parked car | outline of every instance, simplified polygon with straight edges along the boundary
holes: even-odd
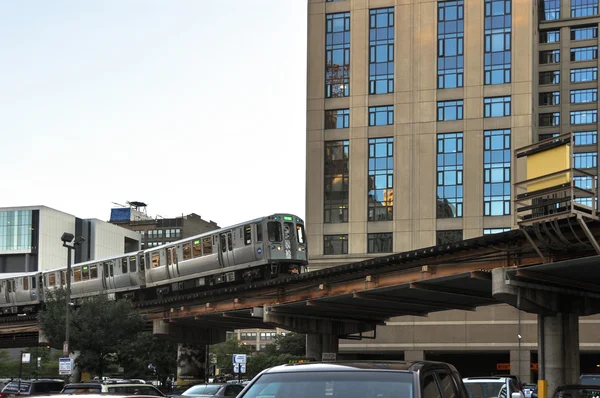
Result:
[[[525,398],[525,394],[516,384],[512,378],[506,377],[488,376],[490,377],[474,377],[464,378],[463,382],[469,394],[469,398],[503,398],[507,397],[516,398]],[[510,394],[506,395],[507,384]]]
[[[534,398],[534,396],[537,396],[537,385],[532,383],[525,383],[523,386],[523,391],[525,395],[526,398]]]
[[[62,390],[65,383],[63,380],[55,379],[39,379],[35,380],[21,380],[11,381],[3,387],[0,395],[2,398],[20,395],[46,395],[52,393],[58,393]]]
[[[149,384],[131,383],[106,383],[93,382],[89,383],[72,383],[65,385],[61,392],[64,394],[87,394],[91,393],[130,394],[164,397],[165,395],[155,387]]]
[[[251,380],[237,398],[389,398],[430,397],[453,398],[468,398],[468,394],[456,369],[451,364],[429,361],[387,362],[374,362],[370,361],[344,362],[312,363],[304,363],[283,365],[264,370]]]
[[[600,396],[600,385],[586,385],[576,384],[574,385],[562,385],[557,387],[554,393],[553,398],[596,398]]]
[[[181,394],[181,397],[235,397],[243,390],[244,386],[240,384],[216,383],[210,384],[201,384],[195,385],[191,387]]]

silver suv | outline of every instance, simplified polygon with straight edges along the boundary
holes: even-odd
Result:
[[[165,397],[165,396],[162,392],[152,385],[135,383],[119,383],[111,384],[93,382],[89,383],[74,383],[68,384],[62,389],[61,393],[65,394],[98,393],[125,394],[130,394]]]

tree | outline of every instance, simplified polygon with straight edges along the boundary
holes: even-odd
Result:
[[[111,363],[117,359],[116,354],[120,348],[134,340],[144,324],[140,315],[134,311],[130,301],[124,299],[116,301],[108,299],[107,295],[99,295],[86,298],[80,306],[71,310],[71,322],[70,347],[71,351],[80,350],[80,355],[76,361],[77,366],[82,370],[101,376]],[[48,293],[46,300],[46,308],[39,316],[40,327],[52,347],[61,347],[65,334],[65,297],[66,293],[62,288],[56,291]]]
[[[221,369],[222,372],[227,373],[232,373],[233,369],[232,359],[234,354],[247,354],[251,351],[249,347],[243,344],[237,339],[229,339],[222,343],[217,344],[210,346],[210,351],[217,359],[217,368]]]
[[[144,379],[148,377],[155,378],[164,383],[169,376],[176,373],[177,369],[176,363],[177,359],[177,344],[157,337],[149,332],[141,332],[129,345],[123,345],[118,352],[118,362],[124,369],[123,377],[128,378],[140,378]]]
[[[273,343],[266,346],[265,354],[273,356],[276,355],[288,354],[293,356],[304,357],[306,352],[306,334],[290,333],[285,335],[282,334],[276,335]]]

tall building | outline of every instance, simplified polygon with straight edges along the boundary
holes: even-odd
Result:
[[[139,234],[96,219],[82,219],[66,213],[44,206],[25,206],[0,208],[0,273],[26,272],[51,269],[67,265],[67,249],[62,246],[61,236],[65,231],[85,239],[84,243],[75,247],[73,263],[109,257],[115,255],[140,250],[140,239]]]
[[[575,132],[574,166],[597,174],[598,0],[308,0],[308,20],[306,229],[309,241],[311,270],[394,252],[400,252],[505,231],[515,226],[510,185],[525,176],[515,176],[511,151],[555,134]],[[491,324],[516,325],[518,312],[510,306],[482,308],[474,316],[458,310],[432,315],[426,322],[418,318],[403,317],[391,323],[372,342],[340,342],[341,351],[393,353],[422,357],[427,349],[451,351],[478,350],[505,350],[507,362],[523,355],[512,337],[508,338],[506,327],[489,328]],[[600,342],[583,327],[581,340],[590,349],[600,350]],[[579,184],[591,184],[592,180],[580,180]]]
[[[203,220],[202,217],[194,213],[185,216],[170,218],[157,217],[153,218],[147,215],[146,206],[145,202],[129,202],[129,207],[124,206],[111,209],[110,223],[138,232],[141,236],[141,245],[142,249],[158,246],[187,237],[199,234],[220,228],[216,222]]]

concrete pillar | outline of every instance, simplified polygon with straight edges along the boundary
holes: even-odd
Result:
[[[177,371],[177,381],[179,386],[183,385],[201,383],[205,381],[206,344],[178,344]],[[222,372],[227,373],[233,373],[233,366],[229,369],[221,369]]]
[[[423,350],[405,350],[404,353],[404,360],[407,361],[421,361],[425,359],[425,355]]]
[[[556,387],[562,384],[574,384],[578,382],[579,372],[579,338],[578,315],[559,313],[557,314],[543,317],[544,348],[544,368],[545,378],[548,383],[548,396],[552,396]]]
[[[512,375],[516,375],[520,378],[523,383],[529,383],[531,379],[531,353],[529,349],[522,349],[518,350],[510,350],[510,371]]]
[[[339,339],[337,335],[327,334],[316,334],[310,333],[306,335],[306,358],[313,358],[318,361],[322,361],[322,353],[338,353],[339,347],[338,343]]]

